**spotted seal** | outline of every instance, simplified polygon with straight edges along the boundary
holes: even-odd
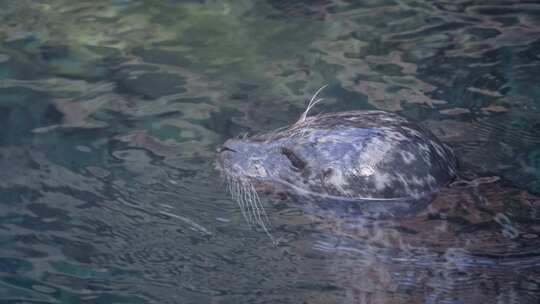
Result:
[[[390,215],[403,214],[419,208],[429,202],[438,189],[453,180],[456,174],[456,160],[451,150],[430,132],[411,120],[393,113],[372,110],[329,113],[308,117],[308,110],[320,100],[312,100],[298,122],[282,129],[248,138],[227,140],[218,152],[217,167],[227,179],[230,191],[239,204],[248,221],[264,225],[266,215],[257,193],[263,191],[289,194],[301,201],[316,202],[317,208],[369,215]]]

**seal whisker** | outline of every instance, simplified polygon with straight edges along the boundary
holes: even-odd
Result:
[[[234,200],[236,201],[244,218],[250,227],[253,226],[259,226],[272,241],[275,245],[275,241],[269,230],[271,223],[261,200],[252,183],[245,179],[232,177],[233,176],[227,176],[227,185],[229,192]]]
[[[299,119],[295,124],[299,124],[304,122],[306,120],[309,110],[315,106],[315,105],[323,100],[322,98],[317,99],[318,94],[326,87],[329,85],[325,84],[316,91],[310,100],[305,111],[302,114]]]
[[[234,201],[235,200],[240,208],[240,210],[243,216],[246,220],[247,222],[247,216],[244,204],[240,198],[240,191],[239,184],[237,180],[233,180],[232,183],[232,187],[233,191],[232,196]]]
[[[240,185],[240,191],[239,200],[241,201],[247,217],[247,221],[250,226],[256,226],[256,222],[255,218],[253,214],[253,208],[249,199],[248,196],[249,195],[245,185],[245,181],[241,181],[239,185]]]
[[[254,205],[257,209],[257,213],[260,224],[264,226],[265,221],[270,227],[270,222],[268,216],[260,199],[255,189],[251,183],[250,185],[250,192]]]
[[[237,179],[231,178],[229,178],[229,187],[231,195],[234,201],[236,201],[244,218],[248,224],[249,225],[251,226],[251,222],[248,216],[247,209],[245,204],[241,197],[240,192],[241,194],[241,188],[240,183]]]
[[[249,193],[246,188],[245,183],[247,182],[243,181],[241,183],[242,194],[241,199],[246,210],[247,218],[248,216],[247,220],[250,224],[254,224],[253,208],[252,208],[249,197]]]
[[[255,218],[256,222],[260,225],[264,225],[263,221],[261,217],[261,211],[259,207],[259,206],[262,207],[262,205],[259,199],[258,198],[257,193],[253,187],[254,186],[250,184],[248,185],[250,186],[246,185],[247,191],[245,192],[249,193],[249,201],[253,209],[253,215]]]
[[[254,189],[252,185],[250,183],[246,182],[244,185],[245,192],[246,196],[246,200],[251,209],[251,215],[253,219],[253,223],[259,225],[261,225],[262,221],[260,217],[260,212],[259,207],[256,200],[254,198]]]
[[[249,190],[246,185],[247,181],[242,181],[241,186],[241,192],[242,190],[241,198],[246,208],[246,212],[248,216],[248,222],[253,225],[257,225],[257,221],[254,208],[252,202],[250,198],[250,194]]]
[[[253,202],[255,207],[257,208],[257,214],[259,222],[258,223],[259,225],[268,236],[274,244],[276,243],[269,231],[266,224],[268,224],[268,227],[271,227],[271,223],[266,212],[257,192],[256,193],[255,189],[252,184],[248,184],[250,185],[250,191],[252,194],[254,198]],[[261,216],[262,213],[262,218]]]

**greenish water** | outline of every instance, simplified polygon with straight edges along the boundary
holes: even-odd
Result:
[[[540,291],[540,5],[537,1],[417,1],[410,0],[222,1],[66,1],[0,1],[0,303],[539,303]],[[275,247],[264,233],[249,228],[214,168],[215,150],[229,137],[270,130],[296,121],[314,91],[326,83],[325,100],[313,112],[326,112],[359,109],[380,109],[396,112],[421,122],[456,150],[468,184],[442,191],[438,199],[423,213],[397,222],[334,218],[305,213],[290,201],[264,201],[280,243]]]

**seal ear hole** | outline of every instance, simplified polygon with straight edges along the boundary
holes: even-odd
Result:
[[[306,166],[306,162],[296,155],[291,149],[284,147],[281,148],[281,153],[287,157],[291,163],[293,167],[294,167],[299,170],[303,170]]]

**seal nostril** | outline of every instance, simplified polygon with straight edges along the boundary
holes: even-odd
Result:
[[[223,147],[222,147],[218,150],[218,154],[219,153],[226,151],[237,152],[237,151],[232,149],[225,146]]]

